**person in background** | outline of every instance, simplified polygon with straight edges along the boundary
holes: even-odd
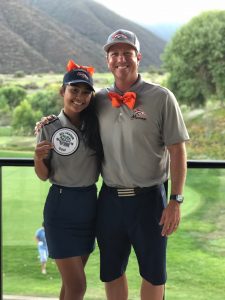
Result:
[[[100,278],[105,283],[107,300],[128,300],[128,288],[126,276],[126,269],[132,246],[136,255],[142,280],[139,297],[143,300],[162,300],[164,296],[164,287],[166,280],[166,253],[167,237],[173,233],[179,226],[181,215],[181,204],[183,200],[183,190],[186,174],[186,156],[185,143],[189,138],[177,100],[171,91],[159,85],[145,82],[137,71],[142,58],[139,41],[135,33],[124,29],[120,29],[110,34],[104,47],[108,68],[114,76],[114,83],[111,87],[103,89],[96,94],[97,111],[100,128],[100,134],[104,151],[104,160],[102,164],[102,170],[103,184],[99,195],[97,223],[97,238],[100,251]],[[171,193],[168,204],[165,188],[170,174],[171,182]]]
[[[98,121],[95,112],[93,95],[94,91],[92,78],[93,68],[77,65],[73,61],[69,61],[60,92],[64,102],[63,108],[57,118],[42,128],[37,137],[37,144],[35,150],[34,161],[36,174],[42,180],[48,180],[52,183],[45,203],[44,212],[44,220],[47,243],[49,251],[49,257],[54,258],[62,278],[62,285],[60,295],[60,300],[82,300],[86,290],[86,278],[84,269],[90,254],[94,249],[95,245],[95,229],[97,202],[97,194],[96,183],[98,179],[100,170],[100,162],[103,155],[98,128]]]
[[[48,249],[45,235],[44,222],[42,223],[42,227],[37,230],[35,234],[35,239],[37,243],[38,250],[41,266],[41,273],[43,274],[47,274],[46,267],[47,262],[48,258]]]

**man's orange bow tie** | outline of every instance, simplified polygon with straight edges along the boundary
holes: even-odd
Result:
[[[127,92],[122,96],[114,92],[109,92],[108,95],[112,103],[112,106],[115,107],[119,107],[123,104],[125,104],[129,109],[133,109],[135,104],[136,98],[136,93],[134,92]]]

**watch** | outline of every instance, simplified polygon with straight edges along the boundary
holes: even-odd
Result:
[[[170,195],[170,200],[174,200],[179,203],[182,203],[184,201],[184,197],[182,195],[178,194],[172,194],[174,195]]]

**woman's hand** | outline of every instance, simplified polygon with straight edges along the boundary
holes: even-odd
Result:
[[[41,161],[42,160],[48,156],[49,152],[53,147],[53,144],[46,140],[42,141],[36,145],[35,151],[35,155],[34,159],[37,161]]]

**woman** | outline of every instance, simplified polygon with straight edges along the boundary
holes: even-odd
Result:
[[[68,72],[64,75],[63,82],[60,93],[64,100],[64,106],[57,118],[47,124],[45,124],[38,134],[34,160],[36,174],[42,180],[49,180],[52,184],[47,197],[44,209],[44,221],[46,236],[49,252],[49,256],[55,260],[62,278],[62,286],[60,294],[60,300],[79,300],[83,299],[86,288],[86,281],[84,268],[90,254],[94,250],[95,238],[95,226],[97,197],[96,184],[100,171],[100,162],[103,156],[103,152],[99,135],[97,118],[95,114],[93,92],[94,94],[93,82],[92,77],[93,69],[89,67],[81,67],[77,65],[72,61],[68,62]]]

